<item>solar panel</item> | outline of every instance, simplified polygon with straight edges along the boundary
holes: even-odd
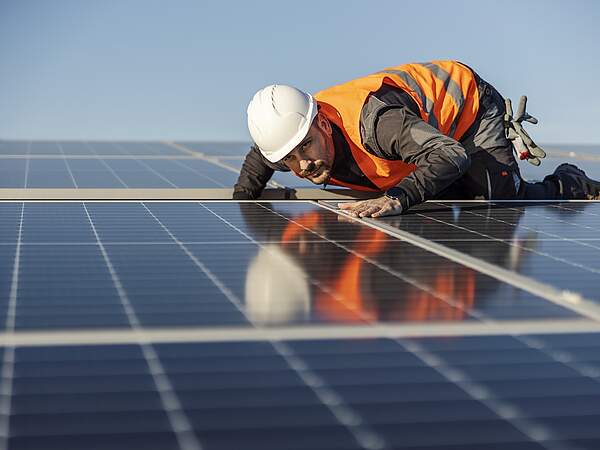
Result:
[[[182,188],[223,188],[233,186],[237,179],[237,172],[235,167],[225,163],[218,164],[205,158],[200,154],[180,146],[173,147],[165,143],[123,142],[19,142],[9,141],[0,148],[0,188],[32,188],[36,189],[51,188]]]
[[[0,316],[5,329],[0,334],[0,449],[261,449],[360,449],[465,450],[594,449],[599,447],[600,389],[600,309],[596,292],[596,219],[600,214],[596,203],[561,203],[429,202],[400,217],[357,221],[341,215],[331,204],[308,201],[241,202],[235,201],[8,201],[0,202]],[[248,146],[244,144],[121,142],[0,142],[0,186],[10,188],[136,188],[231,187]]]
[[[141,345],[32,347],[17,347],[13,368],[10,448],[108,448],[307,449],[312,448],[357,449],[371,448],[494,449],[594,448],[600,443],[597,428],[600,383],[587,372],[598,368],[599,334],[568,336],[567,340],[542,335],[393,339],[347,339],[177,344],[146,343]]]
[[[401,217],[379,219],[388,225],[423,237],[451,248],[566,290],[580,293],[590,299],[600,302],[600,297],[596,288],[600,271],[600,247],[597,234],[600,221],[600,203],[594,202],[487,203],[431,202]]]
[[[0,242],[12,248],[20,244],[19,299],[16,308],[15,327],[19,329],[52,328],[123,327],[128,325],[119,297],[119,288],[125,293],[138,315],[141,326],[219,326],[248,323],[232,301],[217,287],[222,283],[256,320],[266,323],[342,323],[440,321],[569,318],[578,316],[573,311],[548,302],[544,299],[406,243],[361,224],[338,222],[337,215],[310,203],[245,204],[180,202],[176,203],[97,202],[44,203],[28,202],[11,209],[15,223],[22,212],[20,241],[10,229],[7,236],[0,236]],[[287,274],[287,283],[305,294],[267,298],[269,283],[276,283]],[[283,264],[290,274],[280,271]]]

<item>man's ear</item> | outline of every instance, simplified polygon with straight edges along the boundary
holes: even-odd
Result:
[[[331,125],[329,121],[322,112],[318,112],[316,118],[317,126],[324,132],[329,136],[332,134],[332,129]]]

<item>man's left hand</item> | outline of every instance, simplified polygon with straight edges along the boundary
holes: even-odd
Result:
[[[402,210],[401,201],[384,196],[378,198],[361,201],[353,202],[338,203],[338,208],[349,213],[352,217],[380,217],[401,214]]]

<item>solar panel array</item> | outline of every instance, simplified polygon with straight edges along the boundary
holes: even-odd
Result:
[[[516,203],[476,202],[429,202],[400,217],[355,221],[326,204],[309,201],[239,202],[195,201],[0,201],[0,356],[0,449],[329,449],[519,449],[594,449],[600,447],[600,320],[597,231],[600,209],[595,202]],[[0,183],[3,187],[124,188],[232,186],[245,147],[190,143],[0,142]]]
[[[97,188],[230,188],[235,183],[249,145],[242,143],[228,145],[233,151],[220,153],[224,144],[186,145],[171,143],[147,142],[120,142],[2,141],[0,145],[0,188]],[[293,187],[315,187],[308,182],[283,172],[278,172],[272,179],[278,184]],[[205,153],[193,150],[199,147],[209,152]]]

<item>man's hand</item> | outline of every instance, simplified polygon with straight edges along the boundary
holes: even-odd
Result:
[[[401,214],[402,210],[401,201],[384,196],[383,197],[361,201],[353,202],[338,203],[338,208],[349,213],[352,217],[380,217]]]

